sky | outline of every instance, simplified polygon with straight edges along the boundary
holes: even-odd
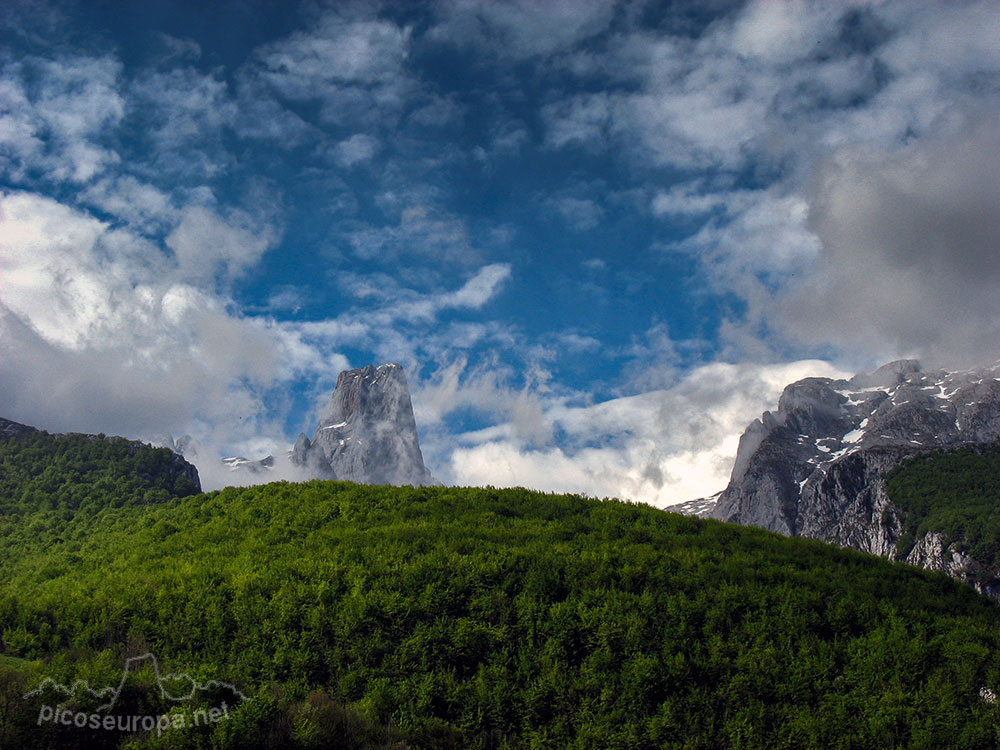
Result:
[[[353,3],[173,0],[52,2],[6,0],[0,22],[0,415],[47,430],[99,432],[160,441],[191,435],[205,487],[220,486],[219,456],[282,454],[302,431],[311,434],[341,370],[392,361],[405,366],[426,464],[441,483],[513,486],[628,498],[663,507],[716,492],[726,485],[743,427],[775,403],[784,385],[805,376],[845,376],[903,356],[954,369],[993,362],[1000,356],[1000,8],[997,2],[788,2],[541,0]]]

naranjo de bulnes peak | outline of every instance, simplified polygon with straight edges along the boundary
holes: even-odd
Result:
[[[424,464],[406,378],[402,367],[395,362],[340,372],[329,404],[321,416],[311,439],[302,433],[289,454],[290,463],[302,471],[304,478],[337,479],[365,484],[418,485],[433,484],[434,480]],[[236,458],[224,459],[235,472],[248,472],[266,475],[275,464],[271,456],[258,461]]]

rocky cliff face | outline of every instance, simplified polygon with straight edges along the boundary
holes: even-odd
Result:
[[[812,377],[787,386],[775,412],[766,412],[749,426],[742,437],[729,486],[720,495],[711,515],[722,520],[761,526],[788,535],[807,536],[890,557],[901,532],[899,514],[886,495],[884,475],[906,457],[934,448],[1000,441],[1000,366],[965,372],[922,371],[918,362],[906,360],[891,363],[874,372],[843,381]],[[953,550],[939,549],[942,541],[925,537],[911,550],[907,561],[947,572],[965,580],[970,561],[958,559]]]
[[[328,406],[321,418],[312,439],[301,434],[291,454],[292,462],[321,478],[334,478],[369,484],[415,485],[432,483],[433,479],[423,463],[412,406],[404,373],[401,365],[390,363],[342,372]]]
[[[36,428],[18,423],[4,418],[0,418],[0,439],[5,439],[16,438],[38,432]]]

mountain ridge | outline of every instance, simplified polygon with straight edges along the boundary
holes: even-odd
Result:
[[[749,425],[742,436],[729,485],[720,495],[709,515],[720,520],[763,527],[786,535],[811,537],[887,557],[896,557],[896,546],[903,532],[903,513],[891,502],[886,489],[885,475],[908,458],[931,451],[963,447],[981,451],[1000,441],[1000,364],[968,371],[923,370],[916,360],[900,360],[850,379],[806,378],[786,386],[774,411],[767,411]],[[945,572],[965,580],[973,561],[956,558],[960,550],[942,547],[943,539],[929,535],[918,540],[902,560]],[[1000,581],[977,581],[977,587],[988,593],[1000,590]]]

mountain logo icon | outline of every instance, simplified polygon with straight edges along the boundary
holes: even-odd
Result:
[[[24,695],[25,699],[40,697],[48,691],[63,696],[58,705],[60,707],[75,697],[86,696],[101,702],[93,711],[97,712],[109,712],[113,710],[130,676],[148,666],[152,667],[161,698],[174,702],[180,702],[196,700],[202,694],[223,689],[237,697],[239,702],[246,700],[246,696],[231,683],[213,680],[201,684],[186,672],[162,674],[157,657],[153,653],[149,652],[142,655],[126,659],[121,678],[116,686],[110,686],[98,689],[92,688],[87,680],[78,680],[67,686],[48,677],[42,680],[38,687]]]

